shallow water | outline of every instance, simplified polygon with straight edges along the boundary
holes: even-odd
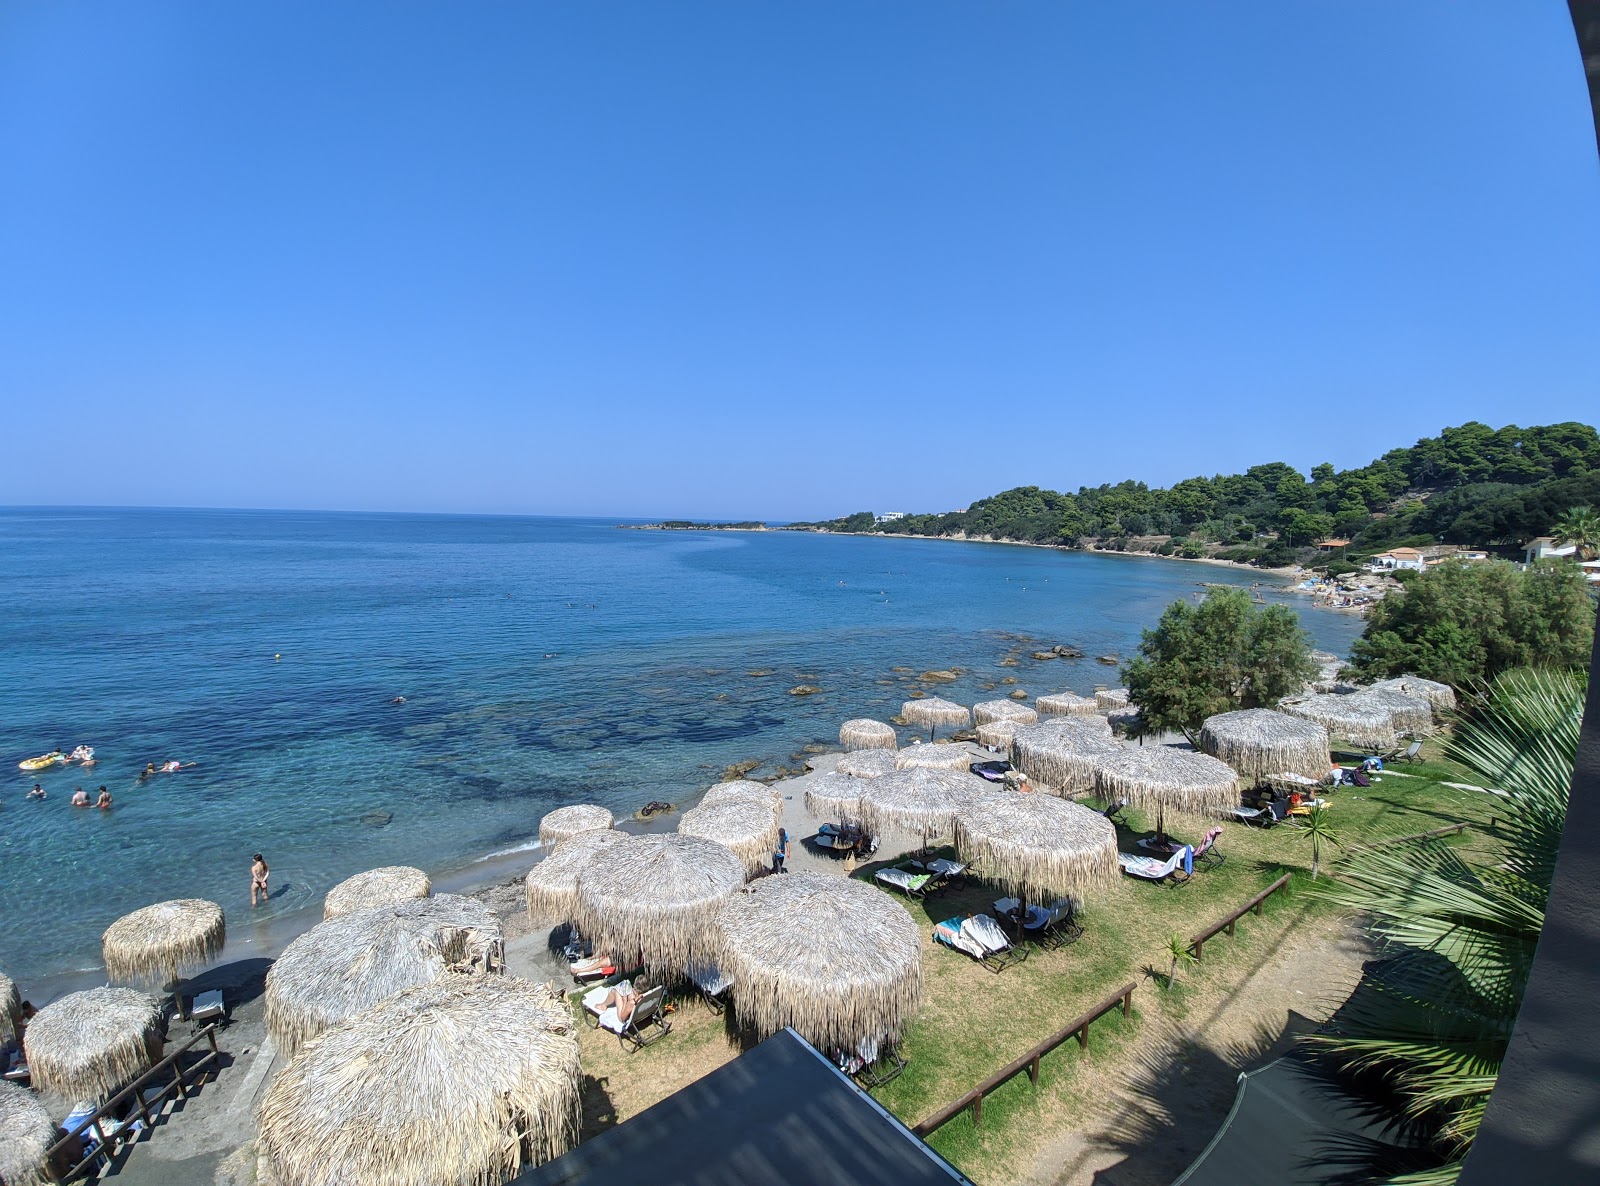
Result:
[[[808,742],[833,742],[845,717],[891,715],[928,668],[967,669],[937,692],[967,703],[1009,692],[979,688],[1010,674],[1032,695],[1116,682],[1115,670],[1092,661],[1036,663],[1027,654],[1053,642],[1127,656],[1167,603],[1210,581],[1248,584],[1254,575],[1218,567],[995,545],[781,533],[678,533],[620,530],[612,520],[197,511],[10,511],[0,516],[0,968],[20,979],[97,966],[99,933],[121,913],[162,898],[202,895],[224,903],[233,937],[316,904],[336,880],[372,865],[408,862],[439,873],[533,843],[540,814],[567,801],[596,800],[624,815],[650,799],[679,800],[743,759],[764,758],[769,772]],[[1287,595],[1319,646],[1344,654],[1361,624]],[[98,765],[26,775],[17,760],[83,742],[96,746]],[[251,915],[247,866],[257,850],[272,863],[274,900]],[[107,785],[117,801],[111,813],[70,808],[72,788]],[[196,760],[195,769],[138,782],[145,761]],[[43,804],[22,798],[36,778],[50,794]],[[788,694],[802,682],[824,690],[807,698]]]

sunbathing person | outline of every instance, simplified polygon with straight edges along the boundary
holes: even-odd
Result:
[[[606,1009],[614,1007],[618,1021],[626,1023],[636,1008],[640,996],[649,986],[642,981],[636,986],[626,981],[610,989],[598,1006],[598,1012],[603,1013]]]

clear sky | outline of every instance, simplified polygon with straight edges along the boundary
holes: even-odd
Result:
[[[0,502],[817,518],[865,509],[940,510],[1025,482],[1065,489],[1133,476],[1158,484],[1271,460],[1350,465],[1468,418],[1499,424],[1600,419],[1600,172],[1580,64],[1564,4],[1411,0],[1167,3],[947,0],[383,2],[5,0],[0,18]]]

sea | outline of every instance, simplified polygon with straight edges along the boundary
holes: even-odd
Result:
[[[968,703],[1023,689],[1030,696],[1116,684],[1116,671],[1097,656],[1128,657],[1168,603],[1203,593],[1203,582],[1260,586],[1264,598],[1293,606],[1318,647],[1345,655],[1361,621],[1313,606],[1279,579],[1227,567],[1011,545],[783,532],[632,530],[618,520],[203,510],[0,510],[0,970],[20,981],[94,973],[102,930],[126,911],[164,899],[201,896],[224,904],[232,949],[286,920],[318,918],[323,894],[346,875],[384,864],[418,865],[449,884],[531,863],[540,816],[561,804],[596,801],[625,816],[650,801],[683,802],[743,762],[760,778],[803,763],[805,746],[833,745],[847,717],[888,717],[917,688]],[[97,764],[23,773],[20,759],[93,745]],[[274,895],[263,908],[249,907],[249,866],[256,851],[270,862]],[[104,787],[114,796],[111,811],[70,807],[73,790]],[[1083,650],[1085,659],[1036,661],[1031,654],[1061,643]],[[145,764],[171,760],[194,765],[140,781]],[[935,670],[959,672],[953,683],[923,680]],[[37,780],[49,798],[24,798]]]

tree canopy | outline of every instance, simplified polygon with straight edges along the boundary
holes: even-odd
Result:
[[[1143,632],[1138,655],[1121,670],[1132,703],[1138,707],[1140,727],[1148,733],[1174,729],[1191,735],[1208,716],[1232,710],[1271,706],[1284,696],[1300,689],[1316,672],[1309,639],[1294,612],[1285,606],[1255,606],[1243,589],[1213,590],[1198,607],[1180,600],[1169,605],[1154,629]]]
[[[1372,607],[1362,636],[1352,646],[1352,665],[1361,675],[1376,679],[1409,673],[1450,684],[1463,692],[1510,669],[1529,666],[1581,671],[1588,666],[1596,613],[1580,569],[1569,563],[1546,561],[1526,569],[1499,561],[1488,563],[1443,563],[1407,581],[1402,590]]]

